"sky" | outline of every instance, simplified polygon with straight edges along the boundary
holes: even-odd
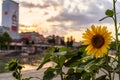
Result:
[[[101,22],[99,20],[104,17],[105,17],[105,11],[108,9],[112,9],[112,0],[19,0],[19,4],[20,8],[19,13],[19,24],[22,25],[37,25],[36,30],[41,34],[45,35],[45,36],[49,35],[53,35],[53,34],[67,37],[69,36],[73,36],[77,42],[82,40],[82,33],[93,24],[97,25],[106,26],[108,27],[108,30],[113,32],[112,36],[113,34],[114,36],[114,28],[112,19],[108,18]],[[119,13],[120,11],[119,6],[120,8],[120,0],[116,0],[118,1],[117,6],[117,13]],[[118,17],[120,17],[120,15],[120,14],[117,14],[117,18]],[[120,18],[118,20],[118,22],[120,22]]]

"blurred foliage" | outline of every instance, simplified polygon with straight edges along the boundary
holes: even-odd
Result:
[[[12,71],[12,76],[17,80],[29,80],[33,78],[34,78],[41,79],[37,77],[36,77],[22,78],[23,77],[21,71],[24,67],[20,64],[19,64],[18,60],[14,59],[10,60],[6,65],[6,69],[10,71]]]
[[[87,45],[83,46],[76,50],[72,49],[74,40],[72,36],[67,38],[67,47],[54,47],[49,48],[46,54],[43,59],[42,64],[41,62],[37,69],[37,70],[42,69],[42,68],[45,64],[49,62],[53,62],[55,65],[51,67],[48,67],[44,73],[43,78],[42,80],[51,80],[56,77],[59,76],[60,76],[61,80],[115,80],[115,75],[118,74],[119,76],[119,80],[120,80],[120,52],[119,50],[120,42],[118,42],[118,37],[119,27],[117,26],[116,9],[116,4],[117,0],[113,0],[113,9],[107,9],[105,12],[105,17],[104,17],[98,21],[102,21],[107,18],[112,18],[114,22],[115,28],[115,42],[111,42],[110,47],[110,49],[116,50],[116,55],[112,55],[108,53],[102,57],[100,58],[94,58],[93,55],[86,55],[86,51],[85,50]],[[18,80],[29,80],[34,77],[22,79],[21,69],[23,68],[18,62],[17,60],[10,60],[12,61],[8,62],[7,67],[8,70],[13,71],[13,77],[14,77]],[[47,42],[55,44],[54,38],[52,38],[52,39]],[[99,72],[103,72],[103,74],[96,76]]]
[[[93,76],[98,73],[101,68],[106,69],[107,66],[109,68],[110,65],[105,63],[110,62],[110,60],[108,56],[106,56],[102,58],[95,59],[93,56],[89,56],[85,55],[85,50],[86,46],[83,46],[81,47],[77,50],[75,51],[68,48],[63,47],[61,48],[56,52],[56,47],[54,47],[50,48],[48,53],[45,56],[42,63],[39,66],[37,70],[41,69],[45,64],[52,61],[53,63],[54,61],[55,66],[51,67],[47,67],[49,68],[44,72],[44,75],[43,80],[51,80],[55,77],[59,75],[61,76],[61,80],[91,80]],[[103,78],[103,77],[107,79],[107,76],[100,76],[100,79],[98,77],[97,80],[104,79]],[[63,52],[67,52],[65,53],[63,55]],[[66,71],[63,70],[66,69]],[[104,65],[105,64],[107,65]]]

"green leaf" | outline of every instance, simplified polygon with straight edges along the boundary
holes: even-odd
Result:
[[[47,69],[44,73],[43,80],[52,80],[55,76],[54,71],[56,70],[54,69],[50,67],[50,68]]]
[[[20,79],[20,78],[22,75],[21,74],[17,72],[13,72],[12,74],[14,78],[15,76],[16,79]]]
[[[104,17],[98,21],[101,21],[109,17],[107,16]]]
[[[105,58],[98,58],[100,59],[96,59],[95,62],[96,64],[95,65],[99,66],[103,65],[106,61]]]
[[[117,65],[116,69],[115,67],[115,72],[119,74],[120,72],[120,65]]]
[[[19,64],[17,68],[20,70],[22,70],[23,67],[24,69],[24,67],[20,65]]]
[[[65,51],[61,51],[63,52],[57,52],[53,54],[55,55],[66,55],[68,53]]]
[[[65,55],[66,59],[70,59],[71,58],[78,55],[78,53],[69,53]]]
[[[113,10],[107,9],[105,13],[107,16],[112,17],[113,17],[113,12],[114,14]]]
[[[98,77],[96,80],[106,80],[106,75],[101,75],[103,76]]]
[[[52,56],[51,61],[56,62],[54,63],[59,63],[59,56]]]
[[[48,49],[48,50],[54,52],[56,48],[57,47],[53,46],[49,48]]]
[[[64,64],[66,67],[75,67],[79,65],[80,63],[80,61],[75,61],[71,62],[69,61]]]
[[[43,61],[48,61],[46,60],[50,59],[51,55],[52,57],[51,53],[47,53],[45,56]]]
[[[70,55],[70,59],[67,58],[67,61],[64,65],[67,67],[73,67],[77,66],[82,62],[80,61],[83,53],[78,51],[79,52],[77,52],[72,55]],[[66,56],[67,56],[67,55],[66,54]]]
[[[57,75],[61,73],[61,69],[60,68],[56,68],[56,71]]]
[[[79,66],[76,70],[77,73],[82,73],[80,72],[84,71],[84,69],[85,65],[81,65],[83,64],[79,65]]]
[[[46,54],[43,61],[39,66],[37,69],[38,70],[42,68],[44,64],[45,64],[50,61],[51,61],[50,58],[52,56],[51,53],[47,53],[49,54]]]
[[[67,51],[67,53],[71,53],[73,51],[70,49],[65,47],[61,47],[59,50],[60,52],[65,51]]]
[[[42,68],[44,64],[47,64],[45,63],[52,61],[49,59],[47,60],[42,62],[37,69],[38,70]]]
[[[24,80],[30,80],[30,78],[24,78],[26,79],[21,79]]]
[[[6,65],[6,69],[9,69],[7,70],[13,71],[17,69],[18,65],[18,61],[15,59],[13,59],[9,61]]]
[[[28,77],[30,78],[25,78],[21,80],[30,80],[34,78],[36,78],[38,80],[38,79],[41,80],[39,77]]]
[[[74,73],[74,69],[72,68],[70,68],[67,73],[68,74],[73,74]]]
[[[55,76],[55,75],[52,71],[50,72],[49,72],[43,76],[43,80],[52,80]]]
[[[83,46],[79,48],[80,53],[81,52],[84,52],[86,48],[86,46],[81,45]]]
[[[68,75],[67,75],[65,79],[66,80],[81,80],[81,74],[77,73],[73,73]]]
[[[116,50],[116,42],[114,41],[115,42],[111,42],[110,47],[110,49]],[[120,43],[119,42],[119,44],[120,44]]]
[[[107,15],[98,21],[101,21],[109,17],[113,17],[114,12],[112,11],[114,10],[107,9],[105,13]]]
[[[91,78],[92,77],[88,76],[82,79],[80,80],[91,80]]]
[[[91,77],[94,76],[94,73],[90,72],[89,73],[85,72],[82,74],[82,79],[80,80],[91,80]]]
[[[86,62],[93,59],[93,56],[89,55],[91,56],[86,56],[82,58],[81,59],[82,62]]]
[[[84,67],[84,70],[87,72],[91,72],[93,70],[89,69],[94,65],[95,65],[94,61],[95,62],[94,60],[90,62]]]
[[[113,72],[113,68],[109,65],[108,64],[104,64],[102,67],[106,70],[112,72]]]
[[[59,61],[61,67],[62,67],[66,59],[65,56],[60,56],[60,61],[59,59],[60,63]]]
[[[46,74],[50,72],[54,72],[56,70],[54,68],[50,67],[43,73]]]
[[[90,61],[87,61],[85,66],[84,69],[86,72],[94,72],[95,73],[99,71],[99,70],[102,66],[103,65],[105,64],[105,58],[97,58],[99,59],[94,59]]]

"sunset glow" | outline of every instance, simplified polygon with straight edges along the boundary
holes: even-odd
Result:
[[[19,4],[20,8],[19,13],[19,20],[20,28],[19,32],[33,31],[38,32],[41,34],[46,35],[53,35],[53,34],[67,37],[72,35],[75,39],[76,41],[80,41],[82,37],[81,36],[81,35],[85,29],[90,27],[92,24],[103,25],[108,26],[108,28],[111,32],[111,27],[113,23],[112,24],[112,20],[108,19],[105,20],[101,22],[97,21],[105,16],[105,14],[104,13],[106,9],[111,8],[112,8],[111,3],[112,5],[111,0],[102,0],[98,1],[94,0],[87,1],[89,0],[19,0]],[[118,0],[118,8],[120,4],[120,3]],[[23,27],[23,25],[26,26],[31,26],[29,27]],[[35,25],[36,25],[36,27],[32,26]],[[113,27],[112,30],[113,31],[114,31]],[[119,16],[120,16],[120,15],[116,15]],[[0,9],[1,11],[1,7]],[[114,36],[114,33],[113,34]]]

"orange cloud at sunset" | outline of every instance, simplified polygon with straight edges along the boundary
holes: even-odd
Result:
[[[111,19],[107,19],[101,22],[98,21],[105,16],[105,10],[112,7],[111,4],[111,0],[19,0],[19,4],[20,8],[19,12],[19,16],[20,32],[23,31],[35,31],[46,36],[49,35],[53,35],[53,34],[67,37],[72,35],[75,39],[76,41],[80,41],[81,40],[81,36],[83,32],[84,32],[86,28],[90,28],[91,24],[103,25],[108,26],[108,29],[113,32],[113,36],[114,34],[114,29],[112,28],[113,24],[112,20]],[[25,25],[30,27],[28,28],[29,27],[24,28],[20,25]],[[33,27],[31,26],[35,25],[38,27]],[[119,0],[118,3],[119,4],[120,4]],[[119,16],[120,16],[120,15],[116,15]]]

